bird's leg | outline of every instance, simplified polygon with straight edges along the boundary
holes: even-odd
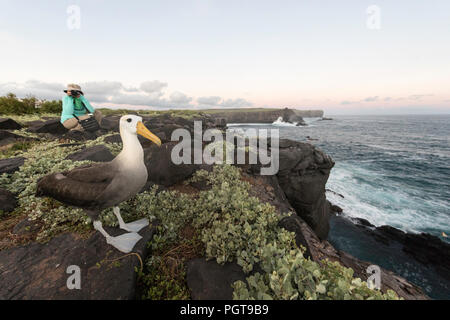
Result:
[[[120,210],[117,206],[113,208],[113,211],[118,220],[119,224],[119,227],[124,230],[131,232],[137,232],[141,230],[143,228],[149,225],[149,223],[148,219],[142,219],[129,223],[125,223],[123,219],[120,214]]]
[[[120,251],[124,253],[128,253],[132,251],[135,245],[142,237],[138,234],[134,232],[128,233],[115,237],[110,236],[107,232],[103,229],[101,221],[94,221],[93,225],[95,229],[99,231],[106,239],[106,242],[114,247]]]
[[[106,239],[111,238],[111,236],[103,229],[101,221],[94,221],[93,223],[94,229],[100,232]]]

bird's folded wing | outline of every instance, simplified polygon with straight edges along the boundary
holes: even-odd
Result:
[[[56,173],[48,175],[39,180],[37,187],[37,196],[49,196],[67,204],[86,208],[101,207],[102,205],[98,200],[113,179],[115,172],[114,168],[107,163],[88,167],[77,168],[67,172],[61,173]]]
[[[112,181],[117,171],[115,167],[112,163],[108,162],[109,163],[96,164],[92,164],[76,168],[70,171],[62,173],[67,177],[74,180],[82,182],[102,182],[106,183]]]

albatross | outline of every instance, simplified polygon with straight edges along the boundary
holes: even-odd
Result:
[[[138,139],[137,134],[141,135],[160,146],[161,142],[159,138],[148,130],[144,125],[141,117],[133,115],[121,116],[119,124],[123,148],[119,155],[109,162],[79,167],[70,171],[55,173],[45,176],[38,181],[36,196],[48,196],[66,204],[82,208],[93,221],[93,226],[106,238],[106,242],[124,253],[131,252],[135,245],[142,237],[137,233],[150,223],[146,218],[126,224],[121,216],[118,205],[122,202],[128,200],[142,190],[147,181],[148,174],[144,161],[144,154],[143,149]],[[116,237],[110,236],[103,228],[98,218],[101,210],[113,207],[113,211],[118,220],[120,228],[129,232]]]

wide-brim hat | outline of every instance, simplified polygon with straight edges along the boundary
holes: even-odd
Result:
[[[80,86],[76,84],[68,84],[67,87],[68,88],[63,91],[66,92],[74,90],[79,91],[83,94],[83,93]]]

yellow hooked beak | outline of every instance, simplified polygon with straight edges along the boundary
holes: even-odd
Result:
[[[137,124],[136,129],[137,127],[137,133],[146,138],[150,140],[159,146],[161,146],[161,140],[155,135],[146,128],[144,124],[140,121]]]

